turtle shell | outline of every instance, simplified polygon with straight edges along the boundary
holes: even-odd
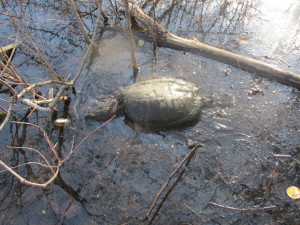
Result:
[[[123,104],[124,108],[124,114],[131,120],[137,122],[142,125],[150,127],[171,127],[185,125],[192,121],[198,120],[200,114],[201,108],[203,104],[203,100],[199,93],[199,89],[192,83],[183,79],[162,77],[164,78],[159,78],[143,80],[122,89],[124,100]]]

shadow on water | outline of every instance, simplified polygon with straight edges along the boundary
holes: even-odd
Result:
[[[136,80],[153,77],[182,77],[195,83],[200,89],[204,97],[211,101],[211,106],[203,109],[201,120],[195,125],[182,129],[162,130],[155,132],[139,130],[127,125],[124,117],[119,117],[107,124],[88,139],[61,168],[58,178],[45,189],[23,185],[9,173],[0,172],[0,224],[199,224],[300,224],[299,201],[290,199],[285,194],[286,188],[291,185],[300,186],[300,165],[299,161],[300,145],[300,91],[270,81],[218,62],[189,53],[157,47],[154,57],[152,44],[138,39],[136,43],[136,57],[141,70]],[[171,32],[186,38],[195,38],[209,44],[258,59],[288,70],[299,72],[299,2],[290,0],[283,5],[273,1],[190,1],[158,1],[154,14],[151,1],[143,1],[144,9]],[[118,88],[133,84],[130,54],[125,37],[119,33],[103,30],[99,33],[97,43],[76,86],[76,95],[69,89],[70,105],[60,104],[57,117],[69,118],[71,122],[67,127],[53,127],[51,115],[43,112],[34,113],[28,118],[29,112],[21,108],[13,114],[17,121],[27,121],[38,124],[45,129],[53,143],[57,143],[57,148],[62,158],[69,154],[74,137],[76,144],[102,123],[84,119],[88,109],[96,96],[113,94]],[[67,2],[22,1],[24,13],[23,28],[30,32],[57,72],[65,77],[76,72],[86,46],[82,34]],[[11,150],[5,146],[32,147],[42,152],[51,159],[51,152],[42,134],[30,126],[18,124],[9,124],[1,131],[0,148],[0,157],[13,166],[39,160],[34,153],[25,149]],[[169,193],[160,199],[165,198],[155,217],[146,222],[139,220],[145,216],[158,191],[189,151],[187,139],[205,144],[196,153]],[[17,51],[13,62],[30,82],[46,79],[52,73],[43,67],[40,58],[21,46]],[[76,2],[87,31],[91,36],[96,17],[96,7],[93,3]],[[36,166],[26,165],[15,170],[30,180],[43,181],[50,175],[48,170]],[[7,16],[0,14],[2,37],[16,34],[15,27]],[[119,19],[115,17],[108,1],[103,1],[107,4],[102,8],[110,18],[102,23],[123,24],[125,20],[121,15]],[[11,13],[20,11],[17,2],[11,1],[6,7]],[[237,209],[265,208],[273,205],[277,207],[267,210],[241,211]],[[4,99],[9,98],[1,91],[1,106],[6,107]],[[9,44],[9,38],[3,38],[0,45]],[[215,207],[210,202],[220,204],[228,208]],[[117,3],[117,9],[122,10],[121,5]],[[50,21],[44,19],[56,18]]]

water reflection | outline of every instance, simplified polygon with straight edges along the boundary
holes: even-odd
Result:
[[[299,20],[300,5],[299,1],[290,0],[288,1],[261,1],[259,7],[262,16],[258,17],[249,27],[249,31],[253,33],[252,37],[264,47],[256,50],[255,54],[259,56],[266,56],[270,59],[274,58],[280,62],[284,67],[291,67],[291,65],[286,63],[285,57],[291,57],[290,52],[294,50],[299,51],[300,42],[299,27],[300,29]],[[297,59],[292,59],[293,62]]]
[[[251,22],[251,16],[256,10],[257,5],[255,1],[229,1],[225,0],[219,1],[210,1],[198,0],[196,1],[173,1],[169,4],[164,1],[160,2],[161,8],[157,7],[156,15],[158,19],[169,31],[177,33],[178,35],[190,38],[194,37],[202,41],[210,43],[221,44],[215,41],[217,40],[221,41],[223,38],[227,38],[221,34],[238,35],[245,25]]]

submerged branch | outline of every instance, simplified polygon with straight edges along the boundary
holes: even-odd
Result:
[[[149,217],[162,194],[169,184],[173,177],[177,174],[179,170],[183,167],[184,163],[188,162],[190,159],[194,154],[197,148],[202,146],[202,144],[198,143],[195,144],[195,145],[190,151],[184,158],[177,168],[175,169],[169,177],[168,179],[162,187],[158,192],[148,211],[145,218],[142,220],[144,221],[148,220]]]

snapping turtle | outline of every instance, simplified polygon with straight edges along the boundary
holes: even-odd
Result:
[[[121,89],[119,97],[113,96],[100,96],[95,100],[96,106],[89,110],[87,117],[93,119],[100,121],[105,121],[115,115],[125,114],[126,118],[143,126],[155,128],[168,128],[170,127],[186,125],[199,119],[201,108],[203,104],[203,99],[200,95],[199,90],[193,83],[182,79],[162,77],[163,78],[156,78],[143,80]]]

